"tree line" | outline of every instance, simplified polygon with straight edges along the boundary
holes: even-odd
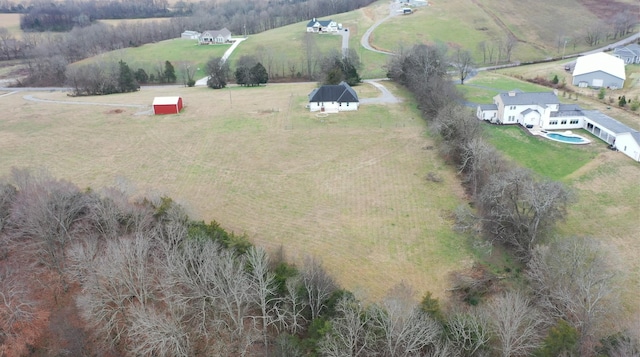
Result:
[[[492,292],[499,284],[499,277],[479,267],[452,274],[452,290],[470,305],[482,305],[498,314],[494,319],[504,319],[494,337],[499,336],[502,352],[498,355],[591,356],[610,348],[611,338],[624,340],[619,344],[627,346],[632,335],[625,335],[625,325],[612,323],[623,311],[619,297],[621,278],[610,264],[611,254],[593,238],[566,237],[560,238],[554,236],[554,226],[565,217],[574,196],[568,187],[516,166],[506,159],[483,138],[481,123],[470,109],[464,106],[462,98],[447,75],[447,48],[436,46],[416,45],[391,58],[388,65],[388,76],[406,87],[412,92],[427,123],[439,142],[439,150],[445,160],[456,167],[471,200],[470,206],[459,207],[455,213],[456,228],[468,234],[479,244],[500,245],[523,265],[527,283],[524,287],[497,297]],[[468,355],[478,355],[477,344],[484,339],[480,331],[462,329],[459,333],[469,339],[467,349],[474,352]],[[619,354],[609,351],[603,355],[632,355],[638,353],[637,341],[634,347]],[[466,317],[465,327],[478,325],[477,317]],[[558,334],[569,334],[570,338],[561,343]],[[498,301],[504,305],[497,311],[490,306]],[[530,321],[525,316],[534,317]]]
[[[608,252],[593,239],[570,238],[535,246],[530,254],[524,278],[529,286],[515,289],[504,286],[475,304],[458,300],[455,294],[444,303],[426,293],[418,304],[412,288],[402,283],[391,288],[379,302],[366,302],[340,287],[318,259],[309,255],[296,264],[287,261],[284,249],[270,254],[250,244],[245,237],[226,232],[217,222],[191,221],[183,207],[167,197],[135,197],[124,184],[98,190],[82,189],[67,181],[57,179],[42,171],[15,169],[0,184],[0,295],[4,298],[0,308],[0,349],[7,355],[20,355],[37,348],[38,336],[28,335],[41,324],[43,310],[54,309],[58,301],[72,301],[83,323],[84,334],[72,336],[79,352],[138,356],[239,355],[248,356],[532,356],[630,356],[640,352],[634,335],[615,328],[614,318],[621,312],[616,293],[620,290]],[[454,274],[453,288],[466,284],[470,290],[480,285],[477,271],[470,275],[460,271]],[[52,328],[65,328],[59,320]],[[39,283],[26,277],[40,276]]]

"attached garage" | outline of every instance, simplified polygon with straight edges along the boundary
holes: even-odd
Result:
[[[155,115],[166,114],[178,114],[183,107],[183,101],[181,97],[178,96],[174,97],[155,97],[153,103],[153,109]]]

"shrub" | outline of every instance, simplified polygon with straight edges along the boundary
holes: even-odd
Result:
[[[605,97],[605,88],[601,88],[598,93],[598,99],[603,100]]]

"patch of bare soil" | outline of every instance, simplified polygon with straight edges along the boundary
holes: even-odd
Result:
[[[638,13],[639,9],[638,3],[627,3],[619,1],[613,0],[581,0],[584,6],[591,12],[599,18],[606,21],[611,20],[617,15],[625,12]]]
[[[104,113],[108,114],[120,114],[124,112],[124,110],[120,109],[112,109],[114,110],[110,110]]]

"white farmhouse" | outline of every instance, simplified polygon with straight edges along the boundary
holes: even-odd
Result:
[[[306,25],[306,32],[315,33],[337,33],[341,29],[341,25],[332,20],[318,20],[314,18]]]
[[[219,30],[214,30],[204,31],[198,39],[200,45],[209,44],[222,44],[226,43],[231,42],[231,32],[226,28]]]
[[[493,99],[493,104],[477,106],[476,115],[478,119],[497,124],[517,124],[535,130],[559,130],[584,129],[635,160],[640,162],[640,132],[627,126],[612,118],[598,111],[584,110],[576,104],[560,104],[556,92],[543,92],[525,93],[515,90],[496,95]]]
[[[346,82],[342,82],[337,85],[324,85],[313,90],[309,95],[309,102],[308,107],[311,112],[319,111],[324,112],[330,112],[335,113],[341,111],[354,111],[358,109],[359,101],[357,94]]]
[[[598,53],[578,57],[573,72],[573,79],[572,84],[581,87],[591,87],[598,88],[605,87],[613,89],[622,88],[626,78],[624,60],[605,53],[600,52]]]

